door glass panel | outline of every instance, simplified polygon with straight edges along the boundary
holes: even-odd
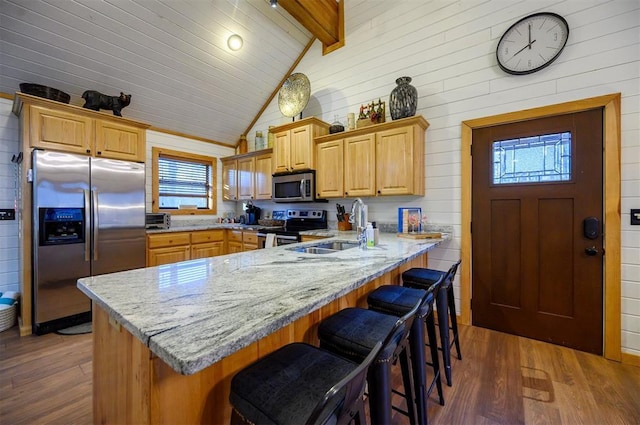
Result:
[[[572,147],[570,131],[536,136],[492,142],[493,167],[492,183],[496,185],[520,183],[537,183],[567,181],[571,180]]]

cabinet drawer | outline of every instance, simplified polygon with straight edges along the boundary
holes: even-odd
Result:
[[[242,233],[244,233],[240,230],[230,230],[228,233],[228,241],[232,242],[233,241],[238,242],[242,242],[242,237],[243,239]]]
[[[148,235],[148,247],[149,249],[161,247],[168,246],[190,245],[190,233],[186,232],[176,232],[174,233],[166,233],[160,234]]]
[[[224,230],[212,230],[210,231],[199,231],[191,233],[191,243],[194,244],[212,242],[220,241],[224,241]]]
[[[243,242],[246,243],[253,244],[257,244],[257,233],[253,232],[244,232],[243,235]]]

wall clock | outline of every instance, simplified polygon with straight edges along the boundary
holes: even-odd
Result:
[[[525,17],[513,24],[503,35],[498,44],[496,52],[497,60],[500,67],[505,72],[516,75],[529,74],[540,70],[551,64],[561,53],[568,39],[569,33],[569,28],[565,19],[557,14],[548,12],[542,12]]]

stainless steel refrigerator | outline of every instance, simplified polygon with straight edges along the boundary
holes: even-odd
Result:
[[[37,334],[46,333],[91,320],[91,301],[76,286],[79,278],[145,267],[146,234],[145,229],[145,175],[144,164],[48,151],[34,150],[32,158],[33,213],[33,331]]]

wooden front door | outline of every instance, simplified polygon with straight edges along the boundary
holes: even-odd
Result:
[[[472,321],[474,325],[554,343],[598,354],[603,354],[603,256],[602,217],[603,169],[602,165],[603,137],[602,109],[594,110],[483,128],[473,130],[472,180]]]

